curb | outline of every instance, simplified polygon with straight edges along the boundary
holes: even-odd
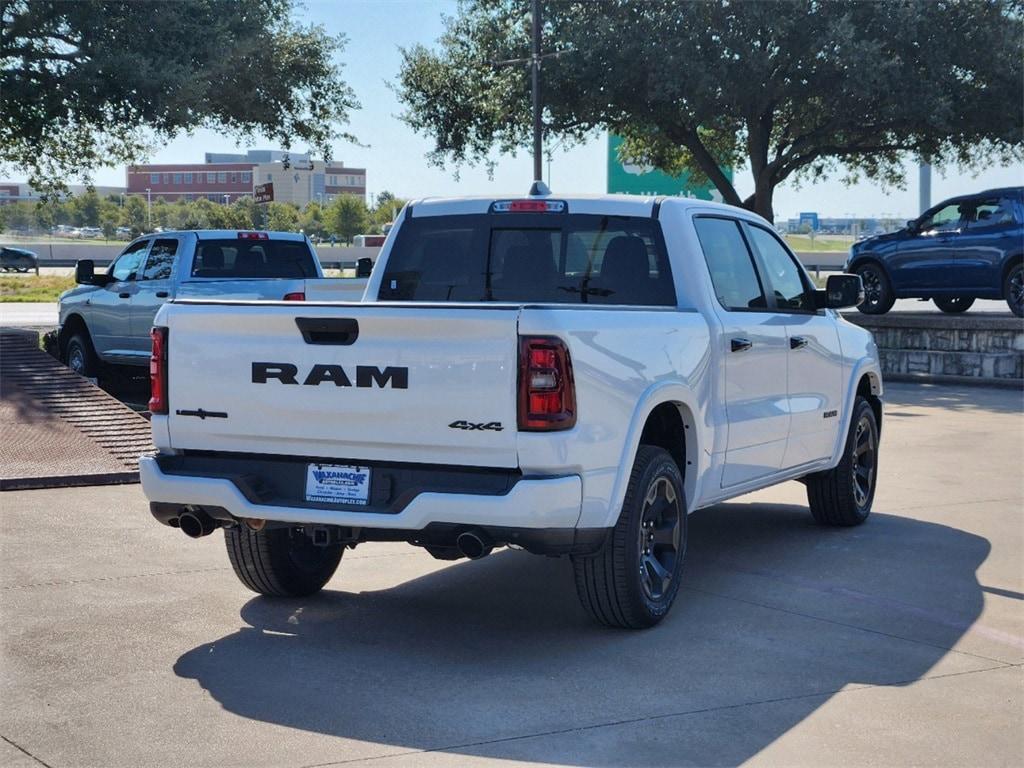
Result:
[[[139,471],[125,471],[94,474],[62,475],[35,477],[10,478],[0,479],[0,492],[11,491],[49,489],[74,487],[139,483]]]

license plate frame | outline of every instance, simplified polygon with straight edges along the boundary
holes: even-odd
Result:
[[[306,469],[305,498],[306,502],[365,506],[369,504],[371,476],[371,468],[367,466],[330,464],[326,463],[308,463]]]

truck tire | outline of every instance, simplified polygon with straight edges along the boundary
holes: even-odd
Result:
[[[811,513],[816,522],[822,525],[846,527],[862,524],[869,516],[877,482],[879,437],[876,417],[870,404],[864,397],[857,397],[842,458],[836,468],[807,476],[806,483],[808,500]]]
[[[301,597],[316,593],[329,581],[338,567],[345,547],[339,542],[323,546],[314,545],[312,539],[297,528],[267,528],[255,532],[245,525],[239,524],[225,529],[225,540],[230,562],[239,580],[252,591],[268,596]]]
[[[64,356],[67,367],[79,375],[88,378],[97,378],[100,370],[100,363],[90,339],[85,333],[80,331],[73,334],[66,344]]]
[[[965,312],[972,306],[975,301],[975,297],[943,297],[932,299],[936,305],[942,312],[953,314]]]
[[[1014,315],[1018,317],[1024,317],[1024,263],[1018,263],[1009,270],[1004,281],[1003,290],[1004,299],[1007,303],[1009,308]]]
[[[895,295],[892,289],[891,284],[883,268],[876,263],[870,262],[857,268],[855,273],[861,276],[865,291],[865,299],[856,309],[866,314],[884,314],[891,309],[895,301]]]
[[[641,444],[632,469],[620,517],[601,550],[592,555],[572,557],[577,593],[584,608],[599,622],[607,626],[636,629],[654,626],[667,614],[678,592],[687,540],[687,511],[682,475],[671,455],[662,448]]]

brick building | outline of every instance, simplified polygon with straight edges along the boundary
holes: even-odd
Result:
[[[157,164],[130,166],[126,169],[126,185],[128,195],[144,195],[151,194],[153,199],[162,198],[170,202],[175,202],[180,199],[192,200],[203,198],[219,203],[232,202],[240,197],[252,195],[254,163],[219,163],[215,164]]]

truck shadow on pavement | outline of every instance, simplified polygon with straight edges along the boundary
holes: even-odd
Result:
[[[254,598],[241,609],[247,627],[184,653],[173,668],[178,676],[193,679],[228,711],[256,720],[381,745],[374,755],[421,749],[575,765],[736,765],[762,750],[848,686],[903,686],[923,677],[948,655],[943,672],[996,666],[987,658],[949,649],[973,628],[984,599],[975,572],[991,550],[988,540],[945,526],[877,513],[861,528],[834,530],[814,526],[805,507],[729,503],[692,515],[684,587],[670,616],[657,628],[641,633],[596,627],[577,605],[569,562],[504,551],[478,562],[456,564],[377,592],[329,591],[301,602]],[[346,569],[389,568],[390,556],[343,562],[331,587],[343,590]]]

